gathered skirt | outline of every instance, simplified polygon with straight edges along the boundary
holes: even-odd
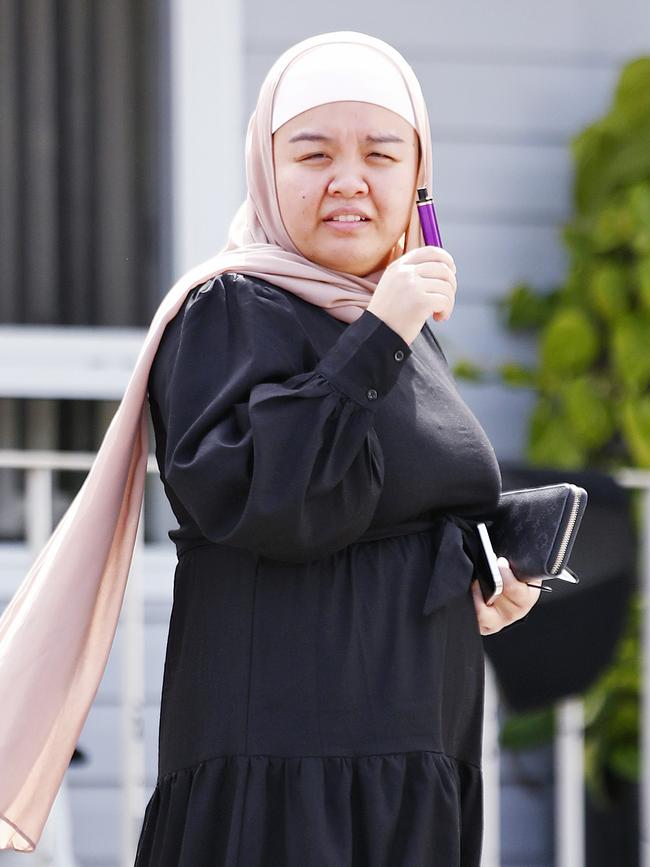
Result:
[[[281,563],[207,542],[181,553],[176,570],[161,702],[157,782],[147,804],[134,867],[479,867],[483,826],[481,758],[484,684],[484,652],[470,589],[427,614],[422,611],[436,554],[436,534],[423,531],[354,544],[330,557],[306,564]]]

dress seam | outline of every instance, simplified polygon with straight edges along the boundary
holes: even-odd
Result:
[[[249,719],[251,698],[253,670],[253,654],[255,610],[257,587],[258,578],[259,574],[260,558],[257,558],[255,565],[255,572],[253,584],[253,590],[250,621],[249,655],[248,678],[246,704],[246,712],[244,738],[245,749],[248,749]]]
[[[320,749],[324,750],[323,741],[322,724],[321,701],[322,690],[321,689],[321,647],[320,645],[322,633],[321,628],[323,607],[321,603],[325,585],[324,581],[318,581],[318,588],[317,621],[315,645],[315,657],[314,662],[316,686],[317,690],[316,697],[317,721],[318,733],[318,741]],[[307,576],[308,580],[312,580],[312,568],[308,564],[307,571]]]
[[[383,753],[344,755],[336,755],[332,754],[322,755],[280,755],[256,753],[238,753],[216,754],[193,764],[172,770],[157,778],[156,785],[173,775],[184,771],[193,770],[204,764],[220,759],[241,758],[294,759],[314,758],[319,759],[348,759],[353,760],[367,758],[380,758],[394,756],[402,756],[428,754],[442,756],[461,764],[469,766],[477,770],[483,771],[480,765],[439,750],[412,750]]]

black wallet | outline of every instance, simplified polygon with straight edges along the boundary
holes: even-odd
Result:
[[[515,576],[521,580],[543,576],[547,578],[560,577],[577,582],[577,577],[567,565],[587,502],[587,490],[570,482],[502,492],[497,508],[483,517],[496,555],[506,557]]]

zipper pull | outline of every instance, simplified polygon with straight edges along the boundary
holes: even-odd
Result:
[[[578,577],[570,568],[566,567],[557,575],[553,577],[575,584],[578,584],[580,579]]]

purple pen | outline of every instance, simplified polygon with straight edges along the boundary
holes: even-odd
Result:
[[[443,246],[437,221],[433,200],[428,194],[427,187],[417,189],[418,196],[417,207],[425,244],[441,247]]]

